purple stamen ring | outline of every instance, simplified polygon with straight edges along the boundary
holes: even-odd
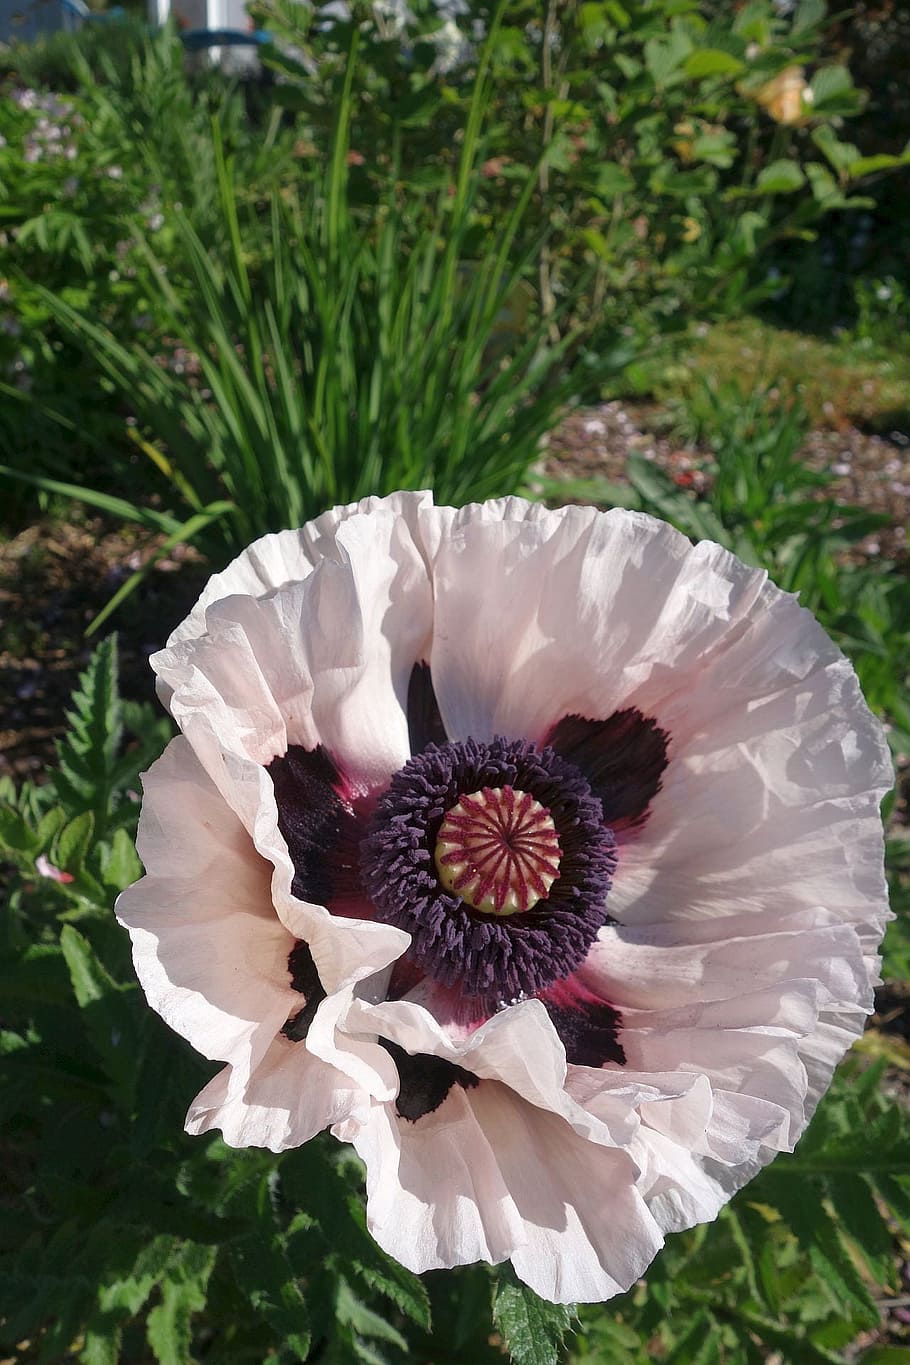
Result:
[[[360,870],[363,887],[380,918],[411,933],[410,956],[430,977],[493,1006],[540,992],[579,968],[607,917],[606,899],[616,862],[615,838],[604,824],[602,804],[576,766],[549,748],[538,749],[533,743],[496,738],[486,744],[471,740],[429,745],[401,768],[377,802],[369,832],[361,844]]]

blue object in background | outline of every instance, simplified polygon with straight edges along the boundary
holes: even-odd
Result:
[[[118,6],[101,13],[93,13],[82,0],[0,0],[0,42],[7,43],[31,41],[63,31],[75,31],[85,22],[106,21],[123,17],[124,11]]]

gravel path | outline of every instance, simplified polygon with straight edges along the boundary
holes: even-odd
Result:
[[[554,478],[604,479],[627,485],[626,464],[629,453],[636,453],[666,470],[680,486],[701,493],[710,482],[705,470],[711,452],[691,446],[685,446],[660,433],[662,410],[650,405],[613,401],[571,412],[549,438],[543,464],[544,473]],[[862,557],[906,561],[909,553],[907,525],[910,512],[910,434],[896,429],[886,437],[865,433],[850,424],[836,430],[815,430],[808,435],[802,454],[812,469],[833,475],[829,494],[837,500],[888,516],[892,524],[858,543],[857,550]]]

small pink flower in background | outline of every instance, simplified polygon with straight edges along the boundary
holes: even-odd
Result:
[[[36,860],[35,864],[36,870],[40,876],[64,884],[71,884],[74,880],[73,875],[56,867],[42,853]]]
[[[512,498],[454,511],[418,493],[335,509],[300,530],[264,537],[214,579],[153,662],[161,695],[183,732],[147,774],[138,848],[148,873],[117,902],[149,1003],[205,1056],[227,1063],[190,1106],[188,1131],[220,1130],[229,1144],[292,1148],[325,1128],[353,1144],[367,1165],[368,1223],[379,1244],[413,1270],[510,1259],[523,1281],[552,1301],[601,1301],[632,1286],[670,1232],[710,1219],[759,1168],[799,1138],[839,1059],[864,1027],[887,910],[878,802],[892,780],[886,745],[848,662],[799,603],[715,544],[698,544],[641,513],[545,508]]]

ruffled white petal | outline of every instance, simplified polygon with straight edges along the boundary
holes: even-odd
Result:
[[[271,866],[258,856],[241,824],[224,805],[184,739],[179,736],[146,775],[138,847],[148,875],[120,895],[115,912],[132,936],[135,968],[150,1003],[168,1023],[208,1058],[229,1061],[248,1075],[301,998],[291,989],[286,960],[296,941],[274,913],[270,892]]]
[[[240,594],[210,602],[203,610],[204,632],[182,636],[152,658],[152,665],[168,691],[170,712],[196,749],[204,748],[197,735],[203,720],[223,751],[263,766],[296,742],[310,749],[324,744],[355,790],[368,791],[383,785],[410,755],[405,705],[412,666],[427,652],[432,625],[432,593],[423,560],[404,517],[382,504],[369,515],[351,514],[335,527],[331,554],[320,558],[303,579],[257,597]],[[239,576],[252,569],[253,559],[236,568]]]
[[[528,1103],[505,1084],[485,1079],[467,1091],[455,1085],[437,1110],[414,1124],[394,1119],[386,1106],[376,1106],[366,1126],[348,1133],[368,1168],[368,1227],[384,1249],[416,1272],[482,1260],[496,1263],[510,1257],[517,1274],[539,1294],[555,1302],[601,1301],[629,1288],[644,1271],[662,1243],[661,1233],[635,1186],[636,1169],[626,1152],[583,1139],[558,1115]]]
[[[337,1020],[357,990],[371,996],[371,978],[386,979],[386,969],[408,943],[408,936],[387,926],[333,919],[326,910],[285,897],[283,920],[276,912],[272,893],[281,873],[258,853],[243,824],[223,800],[185,738],[177,737],[144,778],[144,800],[137,843],[147,874],[118,898],[116,914],[132,935],[135,969],[151,1006],[204,1056],[230,1063],[201,1094],[190,1114],[191,1132],[220,1127],[233,1145],[294,1146],[345,1117],[365,1113],[370,1101],[392,1099],[398,1079],[388,1053],[378,1045],[336,1032]],[[287,958],[299,939],[307,940],[327,997],[319,1007],[305,1043],[287,1041],[279,1030],[302,1007],[302,996],[292,988]]]
[[[337,557],[335,546],[337,529],[349,518],[385,509],[400,517],[416,532],[419,509],[431,505],[432,495],[428,492],[398,492],[383,498],[372,496],[330,509],[301,528],[266,535],[251,544],[225,570],[212,576],[187,618],[172,632],[167,641],[168,646],[204,635],[206,609],[212,604],[232,596],[247,595],[256,598],[265,596],[275,589],[298,583],[307,577],[315,565],[325,558]]]
[[[455,1085],[437,1110],[414,1125],[398,1119],[391,1105],[375,1105],[364,1123],[335,1126],[336,1135],[352,1142],[367,1168],[367,1218],[370,1231],[387,1252],[416,1273],[480,1261],[496,1263],[506,1260],[523,1236],[522,1223],[490,1142],[476,1118],[466,1091]]]
[[[631,1119],[627,1113],[615,1116],[619,1131],[613,1132],[576,1104],[566,1090],[566,1054],[540,1001],[528,1001],[497,1014],[460,1041],[453,1040],[424,1007],[405,1000],[372,1004],[355,998],[345,1016],[345,1030],[369,1036],[374,1033],[392,1041],[412,1055],[424,1054],[441,1057],[484,1079],[501,1082],[534,1106],[558,1114],[589,1140],[617,1145],[629,1137]]]
[[[242,1086],[235,1084],[231,1067],[224,1068],[198,1095],[187,1113],[186,1131],[195,1135],[218,1129],[229,1147],[257,1146],[276,1152],[299,1146],[333,1124],[351,1119],[366,1121],[369,1095],[358,1082],[336,1068],[326,1064],[301,1045],[278,1036],[253,1073]]]

